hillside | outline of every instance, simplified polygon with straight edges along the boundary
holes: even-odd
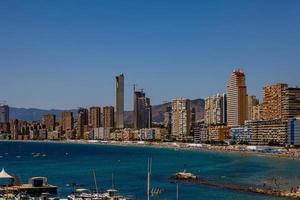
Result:
[[[32,108],[17,108],[11,107],[10,110],[10,119],[17,119],[31,121],[41,121],[43,115],[52,113],[56,115],[58,120],[60,119],[60,115],[62,111],[72,111],[74,114],[75,119],[76,117],[76,109],[68,110],[53,109],[49,110],[40,109]],[[163,122],[163,116],[166,109],[166,107],[171,103],[164,103],[166,104],[154,105],[152,109],[153,122]],[[193,107],[195,107],[196,111],[196,120],[202,119],[204,115],[204,100],[202,99],[196,99],[191,101],[192,108]],[[132,124],[133,118],[133,112],[131,111],[125,111],[125,115],[124,119],[126,124]]]

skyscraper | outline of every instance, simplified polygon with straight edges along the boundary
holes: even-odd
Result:
[[[214,125],[218,124],[222,124],[227,123],[223,120],[225,120],[224,114],[225,107],[224,109],[225,103],[224,95],[217,94],[216,96],[211,96],[206,98],[205,101],[205,123],[209,125],[215,124]]]
[[[80,108],[78,109],[77,118],[77,138],[80,139],[84,139],[84,135],[85,129],[88,125],[88,110],[85,108]]]
[[[8,123],[9,121],[9,106],[4,103],[1,103],[0,101],[0,123]]]
[[[289,85],[282,83],[272,85],[268,85],[263,88],[263,92],[262,115],[262,119],[267,120],[278,119],[282,117],[283,101],[285,97],[285,92]]]
[[[283,117],[287,119],[298,117],[300,116],[300,88],[298,87],[289,87],[286,89],[285,96],[285,97],[283,101]]]
[[[97,128],[101,126],[101,108],[99,107],[90,107],[90,119],[89,117],[90,121],[90,124],[93,128]]]
[[[54,131],[55,129],[56,122],[56,118],[55,114],[46,114],[48,115],[44,115],[43,118],[43,122],[45,125],[47,130],[50,131]]]
[[[61,127],[64,132],[68,131],[73,130],[74,125],[74,121],[73,114],[72,112],[62,112],[61,115]]]
[[[133,112],[134,110],[133,115],[134,113],[133,118],[133,127],[136,129],[138,129],[139,125],[139,119],[140,121],[139,114],[139,98],[144,97],[145,97],[145,93],[141,90],[142,91],[135,91],[134,89],[134,98],[133,107],[134,105]]]
[[[165,111],[164,116],[164,127],[168,129],[168,134],[172,133],[171,132],[172,124],[172,108],[171,104],[168,104]]]
[[[116,76],[116,128],[124,128],[124,75],[122,74],[118,76]]]
[[[258,112],[256,112],[258,104],[259,104],[259,100],[255,97],[257,96],[247,96],[247,120],[254,120],[256,119],[255,114]]]
[[[21,131],[21,123],[20,125],[19,120],[15,119],[13,121],[12,119],[11,125],[11,129],[12,139],[16,140],[18,139],[18,135]]]
[[[191,119],[191,103],[189,99],[181,98],[177,98],[179,99],[174,99],[172,102],[172,137],[177,140],[181,141],[186,140],[190,133],[190,128],[191,122],[190,117]]]
[[[227,96],[224,92],[223,97],[223,123],[226,124],[227,124]]]
[[[114,107],[112,106],[107,106],[103,108],[103,127],[108,128],[113,128],[114,126]]]
[[[150,104],[150,98],[148,98],[144,95],[146,94],[142,90],[140,91],[134,91],[134,127],[135,129],[150,128],[152,124],[152,108]]]
[[[244,72],[239,69],[234,71],[231,75],[231,77],[227,87],[227,120],[228,126],[234,127],[235,126],[240,126],[244,124],[244,123],[247,118],[247,90],[245,76]]]
[[[192,107],[191,112],[191,124],[190,129],[193,129],[196,125],[196,111],[195,107]]]
[[[267,120],[277,119],[282,118],[288,119],[299,116],[300,114],[300,88],[296,87],[288,87],[288,85],[283,83],[277,83],[279,84],[269,85],[264,87],[263,90],[263,94],[262,115],[262,119]]]

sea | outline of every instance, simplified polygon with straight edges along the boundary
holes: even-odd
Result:
[[[20,176],[22,182],[28,182],[29,177],[43,176],[48,178],[48,183],[55,185],[59,187],[59,197],[66,198],[74,189],[73,185],[79,188],[95,189],[95,179],[98,187],[102,191],[114,186],[121,194],[130,196],[137,200],[145,200],[147,188],[147,168],[148,158],[152,158],[151,187],[164,189],[161,195],[151,199],[176,200],[177,186],[169,180],[170,176],[180,171],[186,170],[204,178],[226,184],[253,185],[262,185],[264,184],[275,187],[275,178],[279,186],[287,188],[300,184],[300,161],[295,160],[248,154],[236,153],[227,153],[204,151],[181,150],[149,147],[124,146],[120,146],[101,144],[86,144],[42,142],[28,142],[0,141],[0,168],[4,168],[9,174]],[[216,199],[227,200],[260,200],[285,199],[257,194],[236,191],[199,185],[187,184],[178,184],[178,194],[180,200],[212,200]]]

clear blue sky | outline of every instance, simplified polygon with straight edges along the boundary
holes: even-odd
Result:
[[[8,102],[10,106],[21,107],[54,108],[75,108],[79,106],[103,105],[115,105],[115,89],[114,76],[124,72],[126,81],[126,109],[130,109],[132,104],[132,84],[137,83],[139,88],[144,88],[154,105],[175,97],[202,98],[225,90],[228,79],[233,69],[239,67],[245,71],[247,76],[248,93],[260,96],[262,87],[266,84],[284,82],[294,85],[300,85],[300,0],[205,0],[147,0],[51,0],[45,1],[35,0],[0,0],[0,84],[1,88],[0,99]]]

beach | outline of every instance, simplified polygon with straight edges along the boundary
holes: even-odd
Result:
[[[247,154],[259,156],[264,156],[296,160],[300,160],[300,149],[294,149],[296,148],[289,149],[282,147],[261,146],[245,145],[218,145],[200,144],[190,143],[168,142],[163,142],[141,141],[112,141],[90,140],[31,140],[0,140],[1,141],[24,142],[41,142],[52,143],[89,144],[109,145],[135,147],[163,148],[172,149],[180,151],[209,151],[221,153],[228,153]]]

